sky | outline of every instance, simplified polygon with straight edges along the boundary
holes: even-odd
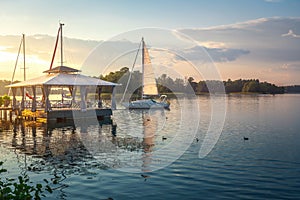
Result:
[[[119,36],[125,36],[125,32],[137,33],[139,29],[148,28],[149,38],[151,37],[151,30],[158,29],[176,31],[188,36],[194,41],[194,45],[184,45],[174,51],[195,63],[201,64],[200,60],[203,50],[207,52],[223,80],[245,78],[258,78],[262,81],[266,81],[281,85],[300,84],[300,1],[294,0],[253,0],[249,1],[225,0],[155,0],[151,1],[129,0],[114,0],[110,1],[94,0],[17,0],[13,1],[5,0],[0,0],[0,76],[10,80],[15,63],[17,51],[22,33],[26,34],[27,62],[27,74],[29,79],[48,69],[52,54],[59,21],[65,23],[64,30],[66,53],[69,57],[67,62],[81,66],[92,51],[103,41],[110,40]],[[172,58],[177,62],[178,73],[188,76],[193,74],[181,62],[181,70],[179,65],[180,61],[177,56]],[[22,79],[20,66],[16,74],[16,78]],[[154,46],[154,39],[150,40],[150,45]],[[113,53],[111,49],[108,53]]]

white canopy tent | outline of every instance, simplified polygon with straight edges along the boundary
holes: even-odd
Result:
[[[12,105],[14,110],[16,107],[16,93],[18,88],[20,88],[22,93],[21,110],[24,110],[25,92],[25,88],[31,88],[33,96],[32,101],[32,111],[36,111],[36,88],[39,87],[42,89],[43,95],[45,102],[45,112],[52,110],[49,98],[51,87],[68,87],[70,92],[72,96],[72,101],[75,101],[75,94],[78,87],[80,88],[81,103],[80,107],[82,111],[86,109],[86,95],[88,86],[94,86],[98,87],[98,95],[100,99],[101,87],[104,86],[112,87],[112,109],[115,109],[116,105],[114,95],[114,87],[120,85],[118,84],[87,76],[81,74],[77,74],[79,70],[63,66],[59,66],[50,70],[44,71],[45,75],[24,81],[9,85],[8,87],[12,88],[13,97],[13,101]]]

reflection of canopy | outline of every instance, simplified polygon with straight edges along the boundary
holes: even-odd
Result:
[[[52,74],[48,74],[35,78],[21,82],[9,85],[8,87],[18,87],[37,86],[41,86],[45,85],[54,86],[116,86],[120,84],[118,84],[106,81],[100,79],[94,78],[79,74],[74,74],[58,73],[54,73]]]

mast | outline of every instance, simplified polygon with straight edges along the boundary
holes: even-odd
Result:
[[[10,85],[11,84],[13,83],[16,70],[17,64],[18,66],[18,61],[21,50],[21,48],[23,43],[24,37],[22,37],[19,47],[17,56],[15,64],[13,73],[11,81]],[[8,93],[9,96],[10,94],[11,88],[9,88]],[[25,52],[24,55],[25,57]]]
[[[139,54],[140,49],[141,51],[142,39],[139,44],[139,45],[134,61],[132,67],[130,72],[129,70],[129,77],[124,91],[121,101],[122,103],[125,97],[125,95],[127,91],[132,75],[133,71],[134,68]]]
[[[62,27],[65,24],[60,23],[59,25],[61,26],[59,27],[56,39],[54,50],[50,66],[49,70],[50,69],[51,71],[55,57],[58,44],[59,38],[61,39],[61,67],[63,64],[63,46]]]
[[[62,26],[65,24],[61,23],[60,24],[60,32],[61,46],[61,66],[63,66],[63,39],[62,30]]]
[[[144,63],[145,65],[144,60],[144,48],[145,46],[144,39],[142,36],[142,94],[141,99],[143,99],[144,95]]]
[[[23,60],[24,74],[24,81],[26,81],[26,71],[25,56],[25,34],[22,34],[23,44]]]

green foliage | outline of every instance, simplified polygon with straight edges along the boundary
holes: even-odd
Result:
[[[260,92],[260,85],[258,79],[257,81],[255,80],[256,81],[252,80],[254,81],[250,80],[252,81],[247,82],[243,85],[242,92]]]
[[[233,81],[230,79],[227,80],[229,81],[224,81],[224,82],[226,93],[241,92],[244,86],[244,84],[248,81],[246,80],[239,79],[234,81]]]
[[[2,97],[4,105],[6,108],[10,103],[10,99],[11,101],[10,96],[6,95],[5,95]]]
[[[116,88],[116,93],[123,93],[127,84],[130,74],[131,72],[131,77],[130,82],[127,89],[127,93],[132,94],[137,94],[135,95],[141,94],[142,76],[142,74],[138,71],[129,72],[129,68],[125,67],[124,67],[119,70],[120,71],[111,72],[107,75],[106,76],[100,75],[100,79],[107,81],[108,81],[121,84],[121,86],[117,87]],[[108,89],[109,88],[103,88],[103,92],[109,92]]]
[[[21,176],[19,176],[17,180],[13,179],[5,178],[1,175],[6,172],[7,172],[7,170],[2,168],[3,163],[4,162],[0,161],[0,168],[1,166],[0,172],[1,176],[0,177],[0,199],[3,200],[28,200],[33,199],[38,200],[42,198],[40,197],[45,197],[44,192],[45,191],[52,193],[52,189],[51,188],[48,184],[48,182],[45,178],[44,180],[47,184],[44,188],[43,185],[38,183],[35,186],[31,185],[32,183],[27,175]]]
[[[5,95],[1,98],[5,101],[6,100],[10,101],[10,96],[6,95]]]
[[[104,76],[101,75],[100,77],[103,81],[104,80],[111,82],[118,83],[121,78],[126,74],[127,74],[128,71],[129,73],[129,68],[125,67],[122,68],[118,71],[114,72],[110,72],[108,75]]]
[[[225,86],[225,93],[243,92],[248,93],[266,93],[273,94],[284,93],[284,87],[279,87],[273,84],[265,82],[260,83],[258,79],[254,79],[244,80],[240,79],[232,81],[231,79],[224,81],[210,80],[195,82],[193,77],[188,77],[185,82],[183,79],[176,78],[175,80],[165,74],[163,74],[157,78],[158,90],[159,94],[170,93],[194,93],[198,94],[211,92],[214,93],[222,92]],[[122,84],[122,86],[116,88],[120,94],[126,87],[129,76],[129,69],[126,67],[122,67],[119,71],[111,72],[105,76],[100,76],[101,79],[108,81]],[[142,78],[142,74],[138,71],[133,71],[131,75],[131,80],[127,92],[136,95],[141,94],[141,87],[136,87],[141,85]]]

